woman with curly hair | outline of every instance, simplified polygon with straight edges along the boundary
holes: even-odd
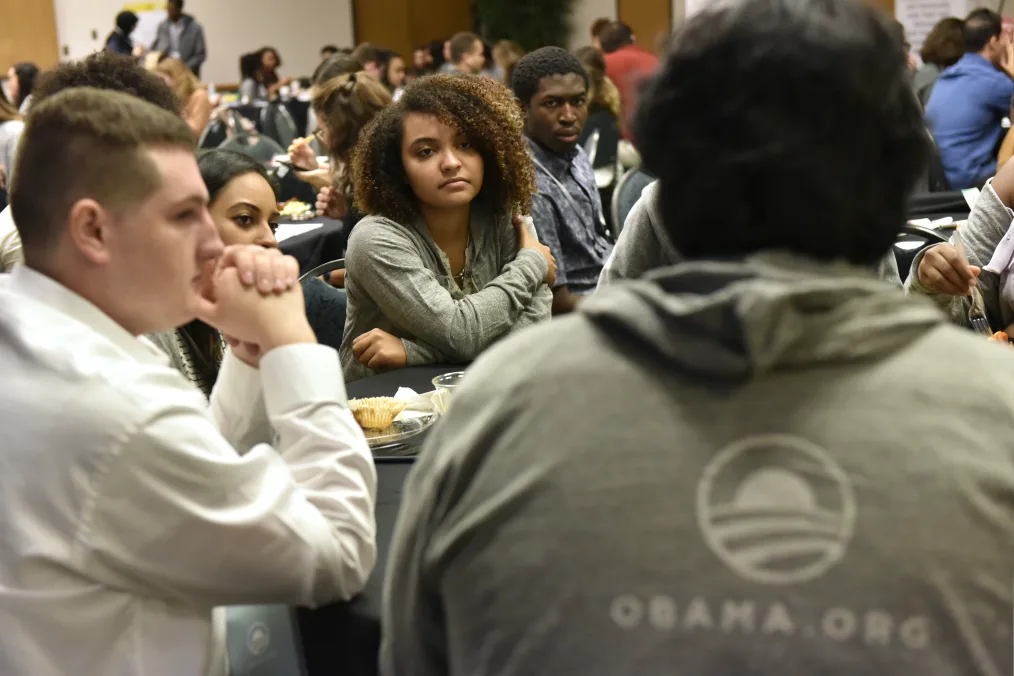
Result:
[[[528,215],[535,183],[519,109],[506,87],[488,78],[436,75],[412,83],[398,102],[381,112],[360,138],[352,160],[356,202],[366,215],[350,238],[346,260],[347,270],[348,314],[340,354],[346,380],[355,380],[385,369],[433,363],[463,363],[471,361],[498,338],[550,316],[556,264],[548,248],[540,244]]]

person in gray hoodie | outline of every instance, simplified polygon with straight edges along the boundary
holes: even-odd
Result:
[[[815,674],[875,674],[879,676],[988,676],[1011,673],[1014,458],[1005,442],[1014,424],[1014,352],[950,324],[933,305],[877,278],[869,268],[890,250],[904,217],[907,197],[928,156],[919,105],[909,90],[905,56],[888,23],[873,6],[848,0],[744,0],[711,4],[679,30],[663,68],[646,90],[634,122],[647,168],[660,178],[660,222],[686,261],[592,295],[574,314],[528,329],[487,351],[469,370],[444,420],[430,433],[408,480],[387,566],[381,665],[384,676],[579,674],[811,676]]]
[[[636,279],[648,271],[681,262],[685,258],[673,245],[661,220],[659,200],[659,182],[655,181],[646,186],[625,220],[612,252],[599,275],[598,285],[600,289],[623,279]],[[896,258],[892,249],[875,263],[874,270],[879,277],[898,286],[902,286]]]

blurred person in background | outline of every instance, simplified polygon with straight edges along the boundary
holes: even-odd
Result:
[[[24,128],[23,117],[13,105],[0,92],[0,165],[3,175],[0,179],[0,189],[7,190],[13,178],[15,171],[15,163],[17,146]],[[2,266],[0,271],[6,271]]]
[[[963,29],[964,21],[955,17],[948,17],[935,24],[923,42],[920,53],[923,64],[914,75],[913,86],[920,101],[925,108],[933,87],[942,71],[956,63],[965,53]]]
[[[263,47],[255,53],[257,67],[253,72],[252,77],[245,78],[240,90],[241,97],[253,100],[264,94],[267,100],[273,100],[278,97],[280,89],[288,86],[292,82],[292,77],[281,78],[278,74],[278,69],[283,63],[277,50],[271,47]],[[252,86],[255,82],[256,87]]]
[[[633,140],[628,121],[636,109],[640,89],[646,78],[652,74],[659,64],[658,57],[636,45],[633,33],[629,26],[617,20],[604,28],[600,36],[602,48],[605,55],[606,74],[619,90],[622,102],[623,118],[621,122],[621,130],[625,139]]]
[[[476,75],[482,71],[485,65],[484,45],[479,36],[471,32],[459,32],[452,37],[448,44],[448,62],[451,67],[448,72],[455,72]]]
[[[965,53],[956,63],[941,73],[932,89],[925,111],[928,124],[938,148],[948,183],[955,190],[981,186],[997,171],[997,153],[1003,134],[1001,119],[1011,114],[1011,105],[1014,94],[1014,49],[1009,35],[1004,31],[1001,16],[991,10],[980,8],[970,13],[963,26]]]
[[[382,79],[381,49],[369,42],[364,42],[357,46],[350,55],[352,59],[361,63],[364,71],[371,77],[378,81]]]
[[[107,38],[104,49],[116,54],[138,57],[144,54],[144,46],[134,44],[131,36],[138,23],[138,17],[133,11],[122,11],[116,16],[115,23],[116,27]]]
[[[848,0],[746,0],[708,5],[682,27],[659,75],[646,89],[634,121],[647,169],[660,178],[664,226],[688,260],[590,298],[576,314],[533,327],[491,349],[469,368],[445,418],[430,432],[407,480],[387,565],[381,661],[384,676],[495,676],[598,674],[968,676],[1011,674],[1011,562],[1014,558],[1014,460],[1006,441],[1014,421],[1014,351],[947,324],[938,310],[875,278],[868,269],[892,250],[929,151],[920,107],[911,91],[907,61],[884,16],[871,4]]]
[[[499,40],[493,48],[492,53],[492,60],[496,64],[500,71],[500,81],[509,87],[513,70],[525,53],[518,43],[510,40]]]
[[[190,15],[183,13],[184,0],[168,0],[166,4],[167,18],[158,25],[155,41],[150,49],[173,58],[179,59],[200,79],[202,65],[206,59],[206,47],[203,27]]]
[[[330,44],[326,45],[320,49],[320,60],[323,61],[329,57],[336,54],[340,51],[336,45]]]
[[[406,83],[406,65],[404,59],[398,54],[392,50],[381,49],[379,59],[381,71],[381,81],[392,95],[393,100],[397,100],[401,95]]]
[[[194,132],[195,138],[199,137],[211,119],[213,107],[207,90],[186,66],[178,59],[169,58],[159,62],[155,71],[172,90],[182,104],[183,112],[183,118]]]
[[[911,51],[911,45],[908,39],[906,29],[903,23],[896,19],[890,22],[897,39],[903,48],[907,58],[907,66],[910,73],[914,74],[918,67],[918,63]]]
[[[423,45],[415,49],[413,53],[413,66],[409,75],[410,82],[417,78],[421,77],[434,72],[433,58],[428,45]]]
[[[8,100],[17,108],[22,115],[26,114],[30,103],[36,79],[40,73],[39,69],[34,63],[26,62],[20,62],[10,67],[6,81],[6,91]]]
[[[620,122],[622,118],[622,109],[619,91],[606,74],[604,57],[601,51],[593,47],[584,47],[577,50],[576,55],[589,74],[590,82],[588,97],[588,117],[578,143],[583,146],[593,131],[599,131],[599,137],[594,164],[594,168],[615,166],[620,138]]]
[[[522,132],[522,119],[508,89],[490,79],[438,74],[413,82],[399,102],[379,113],[356,147],[353,162],[356,201],[367,215],[351,234],[347,256],[348,318],[340,352],[346,377],[353,380],[395,368],[425,364],[469,362],[499,338],[550,317],[551,293],[555,264],[548,249],[540,244],[526,215],[535,186]]]
[[[590,28],[591,42],[591,46],[600,51],[602,51],[601,37],[602,32],[613,22],[613,20],[605,17],[601,17],[593,21]]]
[[[354,179],[352,163],[353,150],[362,137],[365,129],[378,113],[392,103],[392,96],[382,84],[364,71],[332,78],[318,87],[312,103],[319,125],[318,135],[330,158],[329,185],[322,188],[318,194],[316,205],[317,211],[326,217],[343,220],[341,250],[346,249],[350,235],[363,215],[354,201]],[[343,286],[345,271],[341,269],[331,276],[330,281],[337,286]]]
[[[260,55],[256,52],[241,55],[239,62],[239,67],[241,78],[239,93],[241,102],[265,101],[269,100],[269,93],[266,86],[258,79],[261,66]]]

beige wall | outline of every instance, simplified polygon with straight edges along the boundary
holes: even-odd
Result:
[[[591,24],[597,19],[601,17],[612,19],[617,19],[617,0],[575,0],[571,22],[571,34],[568,47],[574,49],[591,44],[590,30]]]
[[[319,48],[325,44],[334,43],[340,46],[351,46],[353,41],[350,0],[185,0],[185,12],[193,15],[204,26],[209,58],[203,67],[202,80],[213,82],[235,82],[239,79],[238,60],[240,55],[266,45],[274,46],[281,54],[284,64],[281,70],[283,75],[309,75],[319,61]],[[53,0],[62,58],[79,58],[103,47],[105,38],[112,29],[116,13],[124,7],[124,0]],[[44,2],[48,0],[12,0],[19,2]],[[68,54],[62,54],[66,45]]]

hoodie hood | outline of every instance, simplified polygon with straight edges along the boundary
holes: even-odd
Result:
[[[874,273],[842,263],[823,264],[787,254],[765,253],[734,262],[690,262],[658,270],[641,279],[606,289],[586,300],[579,309],[594,325],[625,349],[646,355],[647,361],[710,380],[736,382],[782,368],[807,367],[880,358],[909,344],[946,320],[937,309],[921,299],[909,298],[897,288],[878,280]]]

